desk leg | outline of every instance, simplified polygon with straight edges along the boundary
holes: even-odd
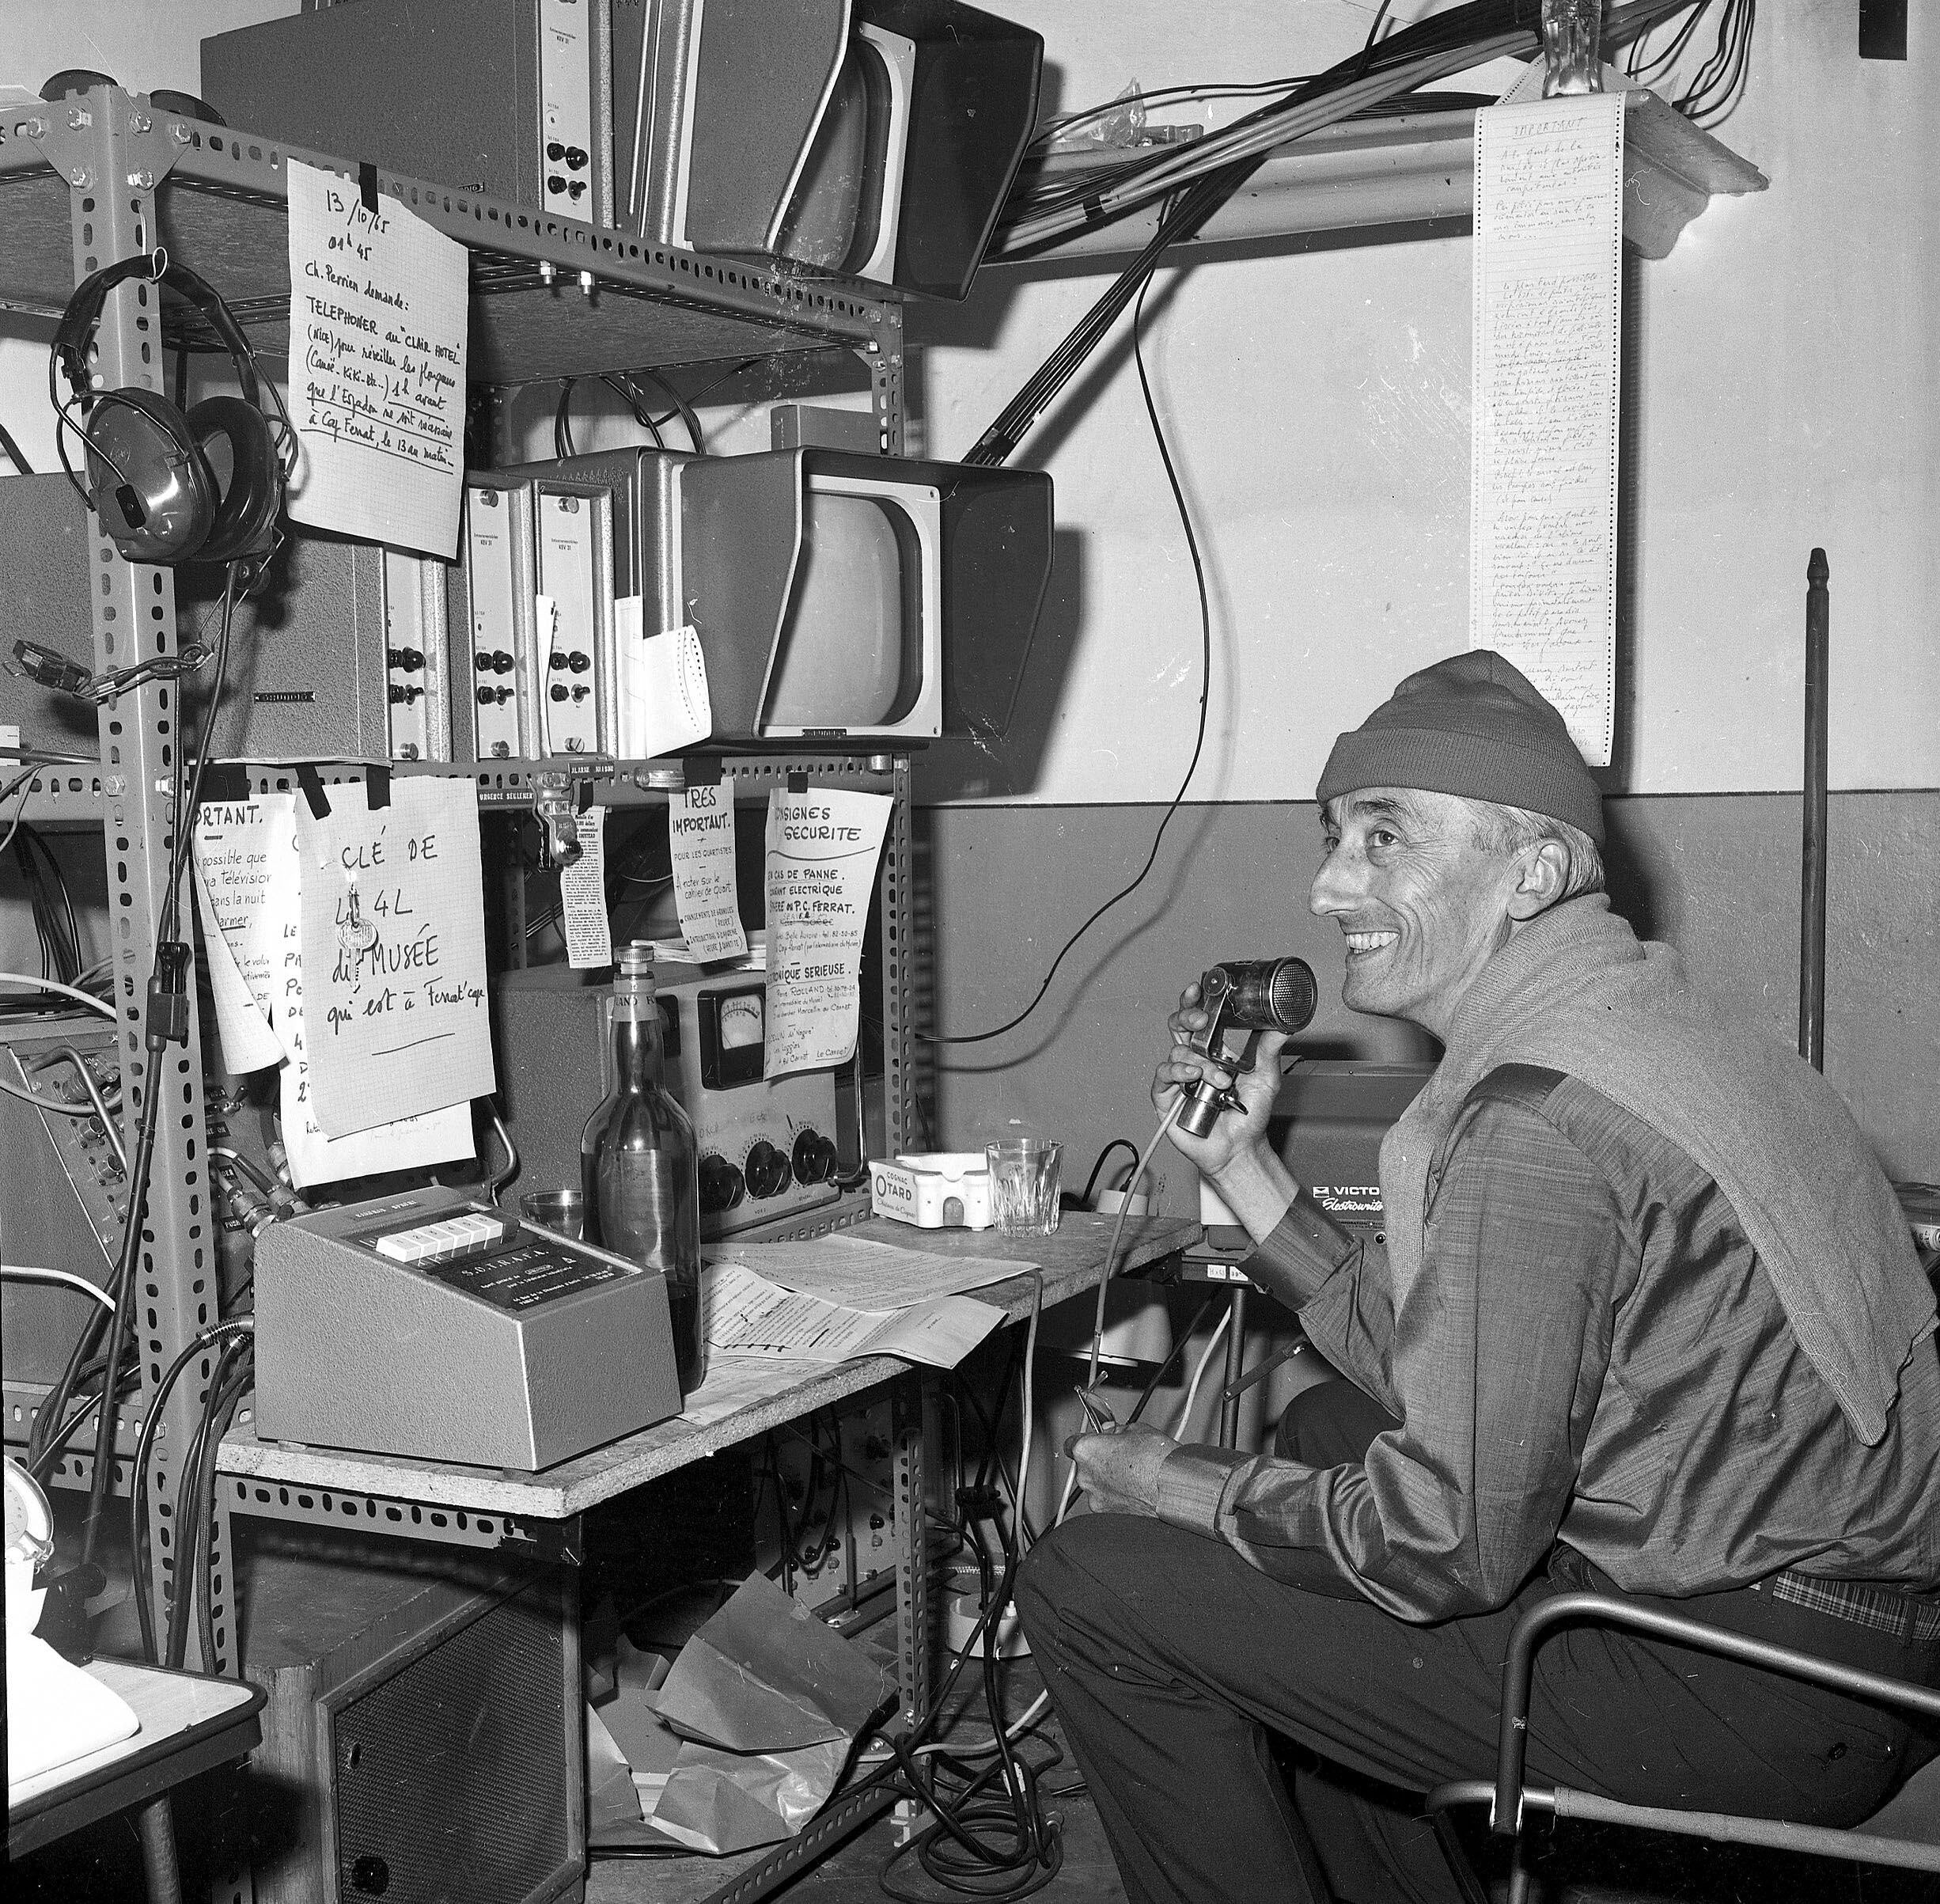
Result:
[[[1246,1313],[1248,1284],[1241,1280],[1231,1284],[1224,1387],[1219,1418],[1219,1446],[1228,1450],[1236,1447],[1239,1413],[1243,1398],[1231,1392],[1238,1386],[1245,1371]]]
[[[926,1711],[929,1701],[931,1637],[924,1465],[925,1382],[934,1379],[911,1376],[896,1384],[892,1401],[899,1689],[902,1695],[901,1723],[905,1729],[915,1724]]]
[[[138,1808],[137,1815],[138,1830],[142,1847],[149,1904],[182,1904],[169,1798],[165,1792]]]

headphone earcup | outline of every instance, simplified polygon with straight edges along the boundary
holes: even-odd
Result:
[[[207,459],[180,412],[168,400],[138,387],[97,393],[85,423],[87,485],[103,530],[131,562],[170,566],[188,559],[201,547],[215,518],[218,490]]]
[[[207,537],[195,559],[214,563],[235,560],[267,552],[282,503],[283,472],[265,417],[255,407],[237,397],[218,395],[199,404],[188,412],[187,425],[212,472],[221,467],[219,458],[210,453],[211,443],[218,438],[227,445],[229,472],[225,484],[218,480],[220,495]]]

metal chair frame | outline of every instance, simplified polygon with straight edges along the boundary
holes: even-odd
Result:
[[[1503,1667],[1496,1777],[1451,1781],[1434,1788],[1424,1801],[1456,1875],[1473,1904],[1488,1902],[1452,1830],[1451,1807],[1486,1803],[1492,1836],[1513,1841],[1509,1904],[1527,1904],[1529,1876],[1525,1861],[1524,1823],[1528,1811],[1705,1838],[1919,1870],[1940,1872],[1940,1844],[1730,1815],[1629,1804],[1568,1788],[1531,1786],[1524,1781],[1534,1656],[1544,1640],[1566,1624],[1605,1623],[1787,1675],[1843,1693],[1940,1718],[1940,1690],[1851,1668],[1605,1595],[1582,1592],[1556,1595],[1530,1610],[1515,1626]]]

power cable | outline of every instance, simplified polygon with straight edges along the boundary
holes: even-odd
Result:
[[[1091,927],[1141,886],[1154,864],[1165,834],[1198,769],[1206,735],[1212,650],[1209,594],[1200,548],[1152,392],[1142,350],[1142,317],[1149,275],[1140,285],[1134,308],[1131,331],[1134,356],[1142,397],[1192,559],[1199,605],[1202,642],[1200,682],[1194,745],[1187,768],[1155,830],[1145,862],[1132,880],[1097,908],[1070,935],[1052,961],[1036,992],[1023,1009],[1001,1024],[976,1034],[919,1035],[926,1044],[946,1046],[979,1044],[1006,1034],[1029,1018],[1044,997],[1066,958]]]

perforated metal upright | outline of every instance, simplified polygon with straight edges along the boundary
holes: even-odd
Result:
[[[134,1295],[142,1390],[118,1421],[116,1490],[126,1496],[135,1441],[165,1371],[205,1326],[218,1319],[216,1261],[206,1171],[200,1040],[193,985],[189,988],[189,1038],[152,1060],[143,1043],[146,984],[166,904],[169,867],[178,825],[171,790],[180,734],[178,694],[165,681],[123,694],[100,712],[99,730],[113,980],[128,1154],[132,1157],[141,1107],[151,1090],[162,1094]],[[19,128],[68,183],[75,280],[156,245],[157,188],[184,146],[142,101],[107,86],[43,110]],[[178,647],[173,571],[127,562],[90,517],[90,601],[97,673],[175,654]],[[191,1366],[176,1387],[155,1437],[146,1533],[153,1562],[157,1626],[179,1581],[172,1504],[180,1470],[215,1366],[212,1354]],[[89,358],[93,387],[165,390],[159,288],[138,278],[109,294]],[[218,1656],[205,1661],[191,1630],[190,1660],[208,1671],[234,1670],[228,1515],[218,1513],[210,1612]],[[85,1457],[66,1462],[68,1479],[85,1481],[92,1464]]]

